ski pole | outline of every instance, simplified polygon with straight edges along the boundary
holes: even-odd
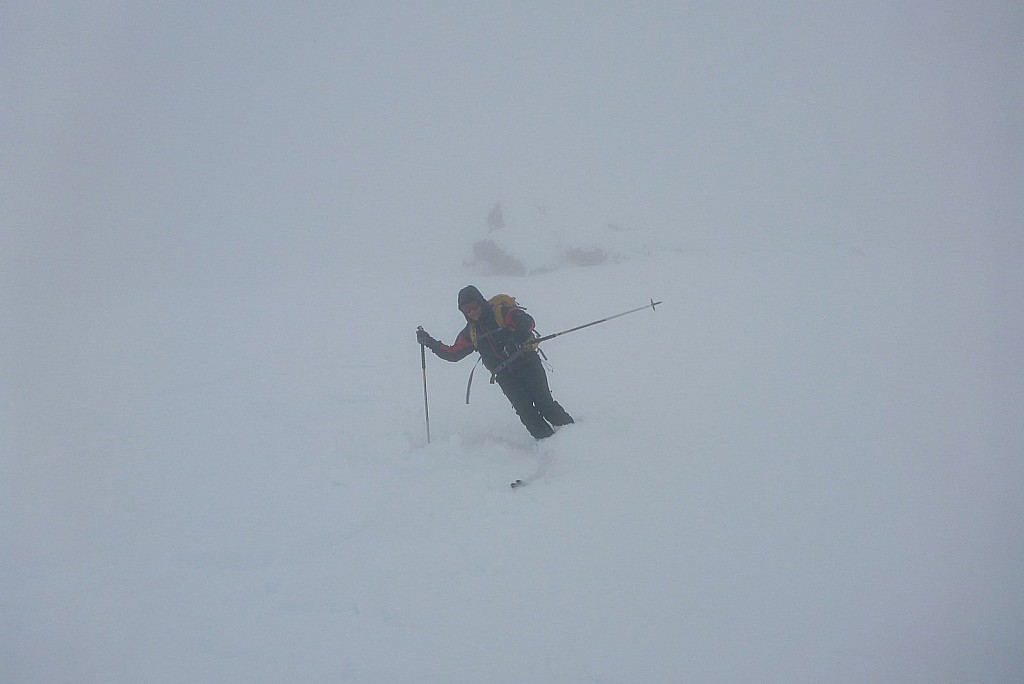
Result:
[[[423,380],[425,416],[426,422],[426,431],[427,443],[430,444],[429,406],[428,405],[427,383],[425,359],[425,345],[421,344],[421,364]],[[417,329],[422,332],[423,328],[420,325]]]
[[[573,332],[601,323],[649,308],[655,310],[656,305],[661,304],[661,301],[655,302],[652,298],[650,303],[646,305],[588,323],[565,330],[540,337],[534,340],[530,340],[529,344],[534,345],[554,338],[559,336]]]
[[[568,329],[534,339],[527,340],[526,345],[518,350],[507,358],[492,371],[491,382],[493,383],[496,376],[509,365],[520,357],[528,349],[533,349],[542,342],[601,323],[649,308],[655,310],[656,305],[661,304],[661,301],[655,302],[652,298],[649,304],[617,314]],[[467,390],[467,404],[468,402],[468,388]]]

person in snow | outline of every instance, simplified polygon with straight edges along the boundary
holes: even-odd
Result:
[[[522,308],[515,305],[492,306],[475,286],[469,285],[458,293],[458,306],[468,322],[451,345],[443,344],[421,329],[417,330],[417,341],[443,360],[457,362],[476,350],[531,435],[538,440],[553,435],[553,426],[569,425],[575,421],[552,396],[544,368],[537,352],[528,345],[533,335],[535,320]]]

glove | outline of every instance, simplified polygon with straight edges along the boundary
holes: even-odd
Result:
[[[505,343],[504,348],[505,352],[508,356],[512,356],[518,354],[526,348],[526,341],[517,339],[517,336],[511,336]]]
[[[513,332],[513,337],[516,342],[521,346],[525,346],[534,336],[532,332],[528,330],[517,330]]]
[[[429,335],[428,333],[421,328],[419,328],[416,333],[417,341],[420,344],[432,350],[434,350],[440,343]]]

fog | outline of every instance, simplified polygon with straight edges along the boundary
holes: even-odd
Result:
[[[808,236],[861,249],[892,243],[974,245],[998,255],[1021,243],[1014,225],[1021,213],[1021,10],[1011,4],[771,3],[596,3],[583,8],[524,2],[508,8],[462,2],[430,9],[393,3],[261,3],[233,7],[15,2],[3,9],[3,199],[5,287],[54,294],[66,288],[122,286],[188,278],[208,283],[252,273],[365,261],[430,242],[450,240],[500,201],[511,211],[550,206],[581,226],[609,223],[675,236],[701,236],[741,245]]]
[[[476,648],[527,637],[529,616],[494,622],[516,592],[539,588],[572,521],[585,524],[592,506],[576,479],[614,498],[585,549],[526,604],[532,609],[596,566],[595,594],[642,566],[638,601],[597,602],[541,625],[593,625],[608,607],[627,613],[610,633],[588,626],[577,644],[525,639],[547,657],[565,656],[551,681],[633,681],[645,657],[647,681],[676,681],[685,657],[701,657],[695,680],[929,681],[990,662],[980,681],[1017,681],[1022,599],[1007,578],[1021,568],[1019,484],[1024,373],[1021,259],[1024,255],[1024,9],[1012,2],[446,3],[30,3],[17,0],[0,7],[0,469],[4,521],[0,610],[13,681],[138,681],[155,672],[228,681],[283,680],[406,681],[424,659],[444,681],[504,681],[478,656],[460,671],[458,647],[413,643],[446,609],[423,598],[454,563],[470,588],[447,587],[460,636],[487,622]],[[607,337],[624,354],[604,370],[628,396],[625,412],[587,363],[608,349],[585,341],[564,348],[560,384],[584,418],[548,452],[532,452],[500,396],[460,414],[464,368],[432,366],[440,445],[423,445],[416,324],[448,340],[461,324],[453,296],[467,282],[515,294],[545,319],[544,332],[664,298],[663,316]],[[522,514],[543,548],[526,561],[506,557],[488,527],[455,523],[450,537],[405,523],[433,506],[439,527],[474,515],[499,527]],[[716,579],[765,543],[753,529],[716,548],[717,532],[748,527],[760,518],[784,548],[770,578],[739,574],[752,603],[732,599],[737,586]],[[670,596],[697,611],[640,620],[662,600],[660,536],[691,541],[705,558],[695,569],[684,549],[671,559],[688,569]],[[331,649],[321,629],[345,634],[344,664],[310,657],[301,642],[268,626],[244,644],[238,627],[284,612],[295,632]],[[801,543],[851,527],[863,543],[837,549],[839,592]],[[548,458],[554,479],[512,503],[505,479]],[[620,661],[586,665],[589,648],[627,645],[637,624],[658,636]],[[843,512],[820,522],[807,492],[852,483]],[[430,541],[449,546],[423,578],[370,579],[431,552]],[[635,534],[615,515],[654,498],[639,539],[621,548],[600,530]],[[738,513],[729,497],[756,490],[741,474],[752,471],[781,498]],[[651,471],[617,489],[613,463],[630,452],[651,454]],[[472,262],[480,240],[494,241],[521,267],[521,274]],[[827,594],[840,604],[836,618],[777,611],[787,597],[807,608]],[[524,578],[499,605],[471,608],[507,579],[501,563],[513,563]],[[764,635],[745,621],[769,615],[807,640]],[[201,588],[190,602],[162,587],[182,570]],[[331,569],[344,562],[350,533],[364,561],[335,584]],[[462,492],[454,498],[415,491],[411,473]],[[819,583],[810,598],[782,581],[784,566]],[[857,474],[852,458],[893,477],[891,487]],[[264,507],[231,477],[252,467],[244,482],[271,493]],[[899,522],[876,548],[866,541],[887,514]],[[856,576],[898,576],[875,595]],[[133,642],[131,657],[102,642],[102,632]],[[309,607],[350,590],[369,599],[332,599],[330,616]],[[567,248],[599,256],[593,268],[572,263]],[[487,214],[499,205],[507,228],[489,233]],[[731,660],[733,639],[755,645],[746,659]],[[854,616],[861,604],[883,613],[882,625]],[[505,681],[541,680],[523,663]],[[949,632],[929,632],[929,616],[953,620]],[[388,555],[416,533],[425,539],[397,558]],[[273,523],[252,534],[241,511]],[[232,581],[261,588],[240,598],[226,588]],[[838,646],[850,636],[873,666]],[[859,517],[852,500],[863,494],[876,504]],[[785,388],[748,382],[779,373]],[[188,626],[198,617],[212,625],[195,637]],[[335,514],[339,528],[318,530],[316,522]],[[286,654],[269,670],[263,652]]]

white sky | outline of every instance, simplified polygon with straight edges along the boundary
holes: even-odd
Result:
[[[1018,3],[761,2],[441,3],[129,3],[9,2],[0,11],[2,181],[0,214],[5,282],[32,291],[161,283],[187,278],[206,284],[240,269],[299,268],[318,256],[370,264],[393,249],[447,239],[479,224],[494,201],[515,207],[556,206],[581,224],[613,223],[639,229],[762,241],[802,235],[870,248],[880,242],[969,241],[1001,254],[1020,241],[1024,96],[1024,11]]]

